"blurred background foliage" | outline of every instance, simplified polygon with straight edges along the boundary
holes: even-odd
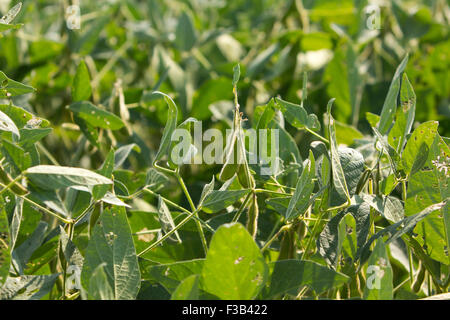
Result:
[[[158,146],[167,115],[167,105],[150,93],[154,90],[165,92],[174,98],[182,113],[178,119],[194,117],[203,121],[203,128],[227,128],[231,119],[233,66],[239,61],[242,75],[239,85],[239,100],[246,117],[252,119],[254,109],[276,95],[298,104],[302,96],[303,72],[308,72],[306,109],[322,119],[327,101],[336,97],[334,115],[337,120],[359,129],[347,131],[354,138],[371,133],[365,112],[380,113],[389,85],[398,64],[409,52],[409,59],[406,72],[417,96],[416,121],[439,120],[440,134],[448,137],[450,133],[449,81],[450,53],[449,29],[450,11],[446,0],[377,1],[349,0],[232,0],[152,0],[66,1],[25,0],[15,22],[25,24],[21,29],[6,32],[0,40],[0,69],[10,78],[33,86],[37,92],[12,98],[14,104],[50,121],[55,133],[45,138],[44,143],[49,152],[60,164],[98,169],[111,146],[115,148],[133,143],[137,145],[124,166],[135,172],[150,166]],[[71,87],[76,70],[82,59],[86,62],[93,90],[92,102],[120,116],[129,125],[119,131],[98,131],[100,146],[91,145],[75,123],[72,112],[66,107],[72,103]],[[200,189],[204,180],[209,182],[212,168],[191,166],[191,183]],[[306,132],[295,130],[286,124],[304,158],[312,137]],[[67,26],[67,7],[78,4],[81,12],[81,28],[70,30]],[[376,5],[380,12],[379,29],[370,30],[367,25],[371,14],[367,12],[368,5]],[[0,12],[5,13],[18,1],[0,1]]]

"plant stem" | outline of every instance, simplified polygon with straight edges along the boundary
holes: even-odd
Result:
[[[6,185],[2,185],[3,188],[4,189],[0,190],[0,195],[2,195],[5,191],[9,190],[12,186],[22,179],[23,176],[24,175],[20,174],[15,178],[10,182],[10,183],[5,186]]]
[[[195,221],[201,240],[205,255],[206,255],[208,249],[206,239],[202,226],[202,224],[196,219],[199,219],[196,208],[184,182],[178,170],[175,170],[175,175],[187,199],[190,205],[193,212],[192,212],[196,218]]]
[[[242,204],[235,215],[232,220],[232,222],[236,222],[238,221],[250,198],[253,193],[254,192],[249,192],[244,200]]]

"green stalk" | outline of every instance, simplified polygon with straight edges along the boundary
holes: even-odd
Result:
[[[198,211],[195,205],[192,200],[192,199],[182,178],[178,170],[175,170],[175,175],[187,199],[190,205],[193,212],[191,213],[196,217],[195,221],[201,240],[205,255],[206,255],[208,249],[205,235],[203,230],[202,225],[197,219],[199,219],[197,211]]]

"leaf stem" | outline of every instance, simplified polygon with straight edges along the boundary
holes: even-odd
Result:
[[[197,211],[195,211],[191,213],[176,226],[165,234],[158,240],[142,251],[138,254],[137,255],[137,256],[141,256],[148,252],[161,243],[169,237],[175,232],[179,229],[186,223],[196,214],[197,214]]]

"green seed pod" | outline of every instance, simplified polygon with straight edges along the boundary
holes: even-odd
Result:
[[[295,231],[290,228],[284,233],[281,243],[280,248],[280,252],[278,257],[278,261],[282,260],[293,259],[295,258],[296,249],[295,246]]]
[[[307,233],[307,230],[306,225],[304,221],[300,221],[296,229],[297,231],[297,235],[300,242],[306,235]]]
[[[425,273],[426,269],[425,268],[421,262],[419,262],[419,271],[413,283],[412,288],[413,292],[414,292],[418,293],[420,290],[424,281],[425,277]]]
[[[247,227],[248,232],[250,233],[253,238],[255,238],[257,230],[259,211],[256,194],[254,193],[252,197],[252,200],[250,206],[248,210]]]

